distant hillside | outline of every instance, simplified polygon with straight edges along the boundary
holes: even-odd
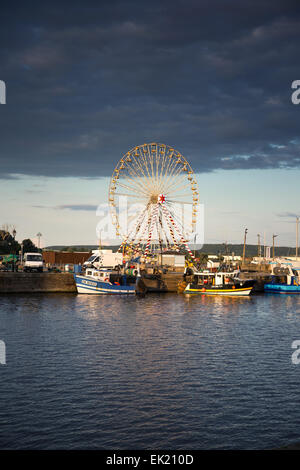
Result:
[[[205,244],[201,250],[196,250],[201,253],[210,254],[215,254],[230,255],[233,253],[236,255],[242,255],[243,251],[243,244]],[[97,245],[80,245],[82,246],[74,245],[69,246],[59,245],[49,246],[44,248],[44,250],[70,251],[83,252],[95,250],[100,247]],[[295,256],[295,247],[284,247],[280,246],[275,248],[275,256]],[[246,256],[257,256],[258,250],[257,245],[246,245]],[[111,249],[115,251],[120,247],[118,246],[103,246],[103,249]],[[263,246],[261,249],[263,254]],[[272,254],[272,247],[271,249],[271,256]]]
[[[243,244],[228,244],[227,245],[223,244],[204,244],[203,248],[199,251],[202,253],[211,254],[216,254],[220,253],[225,256],[226,254],[230,255],[233,253],[238,256],[243,254]],[[275,256],[291,256],[295,255],[295,247],[281,247],[283,246],[277,247],[275,245]],[[247,244],[246,247],[246,256],[258,256],[258,249],[257,245],[253,245]],[[263,256],[263,247],[261,247],[261,253]],[[272,254],[272,247],[271,249],[271,256]]]

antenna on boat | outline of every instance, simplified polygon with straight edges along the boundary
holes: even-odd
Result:
[[[274,260],[275,256],[275,242],[274,241],[275,239],[278,235],[273,234],[272,238],[273,242],[273,254],[272,252],[273,256],[272,256]]]
[[[99,252],[101,252],[102,248],[101,239],[101,235],[102,229],[100,229],[99,236]]]
[[[245,228],[244,235],[244,241],[243,252],[243,256],[242,261],[244,265],[245,262],[245,254],[246,242],[246,238],[248,230],[249,229]]]

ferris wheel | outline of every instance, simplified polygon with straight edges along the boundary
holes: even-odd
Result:
[[[154,246],[178,251],[183,244],[193,258],[193,256],[187,244],[195,232],[199,197],[198,186],[192,168],[180,152],[165,144],[150,143],[134,147],[120,159],[112,175],[109,188],[109,203],[112,220],[117,236],[123,240],[121,246],[130,245],[137,251],[142,250],[146,256]],[[120,202],[125,201],[125,207],[120,208]]]

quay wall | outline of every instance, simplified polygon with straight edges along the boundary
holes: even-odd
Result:
[[[55,292],[76,293],[76,286],[72,273],[46,273],[2,272],[0,275],[0,293],[48,293]]]
[[[76,286],[72,273],[47,273],[49,272],[39,273],[9,272],[0,272],[0,293],[33,293],[38,292],[40,293],[55,292],[76,293]],[[183,278],[183,273],[169,273],[165,274],[162,274],[160,278],[151,279],[152,275],[143,280],[148,292],[177,292],[178,288],[178,284]]]
[[[68,272],[58,273],[48,273],[50,272],[38,273],[10,272],[0,272],[0,293],[33,293],[38,292],[43,293],[52,292],[77,293],[73,274]],[[183,280],[183,273],[170,272],[165,274],[162,273],[158,276],[143,276],[143,282],[148,292],[178,292],[179,285]],[[243,279],[255,279],[256,283],[252,292],[263,292],[265,283],[270,281],[271,277],[269,273],[255,272],[243,272],[240,277]]]

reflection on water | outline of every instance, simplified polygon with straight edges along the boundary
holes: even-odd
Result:
[[[245,302],[253,302],[253,296],[239,296],[233,297],[235,296],[201,295],[193,295],[189,294],[184,296],[188,302],[193,302],[197,307],[202,306],[200,307],[206,306],[212,309],[219,308],[226,313],[226,311],[238,310],[240,306],[245,304]]]
[[[166,295],[149,295],[142,299],[134,296],[50,295],[22,295],[0,296],[0,338],[7,343],[7,366],[0,368],[1,401],[0,406],[0,448],[66,448],[147,449],[268,448],[298,440],[297,426],[300,416],[298,401],[300,381],[300,368],[291,363],[292,341],[300,338],[300,298],[291,296],[266,295],[241,297]]]

